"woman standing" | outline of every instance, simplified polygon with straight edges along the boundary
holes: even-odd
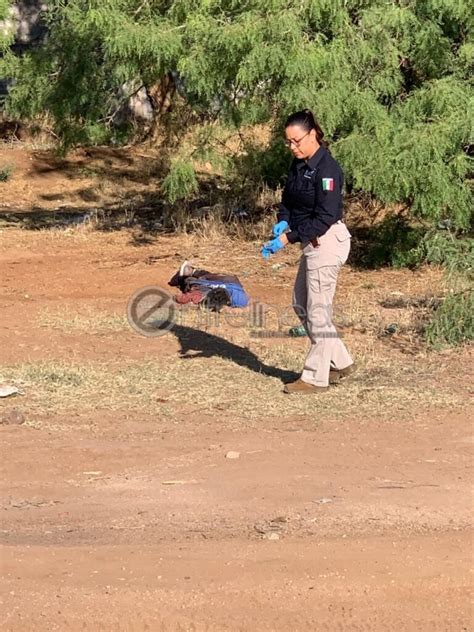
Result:
[[[332,322],[332,304],[339,270],[346,261],[350,250],[351,235],[343,221],[343,205],[342,201],[343,173],[339,165],[326,148],[321,128],[309,109],[292,114],[287,120],[285,126],[286,144],[294,155],[278,213],[278,221],[273,228],[274,239],[262,246],[262,254],[266,259],[288,244],[300,243],[302,254],[295,282],[293,296],[293,306],[311,341],[311,347],[305,361],[301,377],[297,380],[285,385],[284,392],[289,393],[312,393],[327,390],[329,383],[335,383],[352,372],[354,368],[353,360],[339,336]]]

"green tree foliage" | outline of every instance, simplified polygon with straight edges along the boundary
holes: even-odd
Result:
[[[0,53],[2,56],[8,53],[9,46],[13,43],[15,27],[11,17],[11,2],[8,0],[0,0]],[[2,65],[0,59],[0,69]]]
[[[436,310],[425,332],[425,337],[428,343],[435,347],[440,347],[454,345],[474,340],[474,238],[455,239],[450,231],[429,231],[421,241],[417,249],[425,261],[443,266],[446,271],[446,280],[449,287],[449,293],[441,304]]]
[[[416,217],[435,223],[448,217],[456,228],[467,229],[472,221],[469,150],[473,141],[473,95],[471,75],[474,59],[474,43],[470,34],[473,17],[471,0],[230,0],[48,0],[49,35],[44,46],[20,59],[10,59],[9,73],[16,80],[9,99],[10,111],[25,118],[48,112],[65,146],[94,141],[102,142],[113,134],[112,117],[117,108],[117,96],[124,85],[151,86],[169,71],[182,78],[188,103],[202,118],[235,128],[255,123],[273,123],[277,138],[283,118],[293,109],[311,107],[332,143],[332,151],[344,166],[349,191],[368,193],[385,203],[400,203],[411,208]],[[194,174],[182,166],[187,155],[180,155],[168,185],[173,198],[179,197],[175,186],[183,185],[183,194],[195,190]],[[278,159],[255,161],[255,177],[267,175],[268,165],[282,164]],[[271,151],[281,156],[281,147],[273,141]],[[269,174],[274,181],[281,174]]]
[[[163,179],[162,188],[163,193],[170,202],[173,203],[180,199],[189,197],[191,195],[197,193],[199,188],[194,169],[190,163],[177,160],[172,165],[168,175]]]
[[[425,337],[428,343],[436,348],[440,348],[469,342],[474,340],[474,290],[471,288],[447,296],[442,303],[436,310],[433,317],[426,330]]]

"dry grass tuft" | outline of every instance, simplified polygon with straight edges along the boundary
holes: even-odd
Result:
[[[281,380],[275,376],[275,368],[295,371],[300,368],[302,356],[300,346],[292,350],[286,345],[278,345],[267,349],[254,366],[244,358],[244,363],[220,356],[168,357],[159,362],[133,363],[125,365],[90,363],[71,365],[59,362],[28,363],[5,368],[2,377],[20,386],[25,393],[25,405],[32,412],[40,414],[63,413],[79,409],[84,413],[94,410],[140,410],[160,417],[194,413],[218,414],[223,420],[256,419],[270,417],[280,418],[297,414],[317,420],[323,417],[331,419],[371,417],[390,419],[400,419],[409,417],[422,407],[462,407],[464,400],[435,384],[436,367],[392,363],[384,368],[377,365],[375,355],[358,357],[360,369],[355,377],[319,396],[290,396],[283,394]]]
[[[211,214],[200,217],[190,217],[190,213],[186,208],[176,209],[173,213],[173,222],[177,235],[186,236],[196,242],[205,242],[209,244],[232,244],[249,241],[261,241],[269,239],[272,233],[272,227],[275,221],[274,214],[270,212],[262,216],[260,220],[251,222],[241,221],[235,217],[229,217],[229,210],[224,206],[215,205]]]
[[[53,311],[49,309],[45,309],[39,314],[38,321],[39,326],[67,332],[101,333],[123,331],[131,328],[127,320],[125,314],[100,312],[91,308],[83,313],[67,310]]]

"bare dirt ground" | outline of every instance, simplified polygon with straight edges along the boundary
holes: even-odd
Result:
[[[125,316],[128,298],[139,287],[165,284],[183,258],[190,257],[204,267],[238,273],[253,299],[282,308],[290,304],[297,252],[291,250],[269,264],[259,261],[258,244],[180,236],[155,236],[140,244],[132,229],[105,233],[85,227],[37,231],[0,228],[0,380],[19,385],[24,395],[0,400],[2,573],[0,629],[10,631],[95,630],[184,630],[459,631],[472,629],[472,445],[470,349],[429,352],[417,332],[424,309],[386,307],[394,297],[424,297],[439,293],[442,274],[436,269],[366,271],[346,266],[341,276],[337,298],[341,330],[360,367],[356,377],[320,396],[300,398],[281,394],[282,379],[300,369],[307,341],[280,336],[258,337],[249,318],[237,324],[228,318],[206,320],[194,311],[183,313],[175,329],[161,338],[143,338],[131,330]],[[265,327],[274,334],[279,327],[270,313]],[[395,335],[383,333],[389,323],[398,323]],[[225,458],[229,450],[239,452],[239,459]]]
[[[156,191],[150,185],[160,164],[156,154],[138,147],[125,150],[109,148],[78,149],[64,158],[43,147],[25,146],[20,143],[3,143],[0,147],[0,169],[5,168],[10,171],[10,178],[2,184],[1,191],[0,210],[4,212],[23,212],[27,213],[44,210],[56,211],[79,210],[89,210],[94,207],[116,206],[124,203],[125,199],[132,201],[156,195]]]

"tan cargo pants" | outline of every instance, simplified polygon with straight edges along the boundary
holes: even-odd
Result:
[[[295,282],[293,296],[293,307],[309,337],[311,345],[305,361],[301,377],[304,382],[319,386],[328,386],[330,368],[342,369],[352,364],[353,360],[339,336],[332,322],[332,305],[339,270],[347,260],[350,251],[351,235],[343,221],[332,225],[324,235],[318,238],[319,245],[315,247],[310,243],[302,244],[302,254]]]

